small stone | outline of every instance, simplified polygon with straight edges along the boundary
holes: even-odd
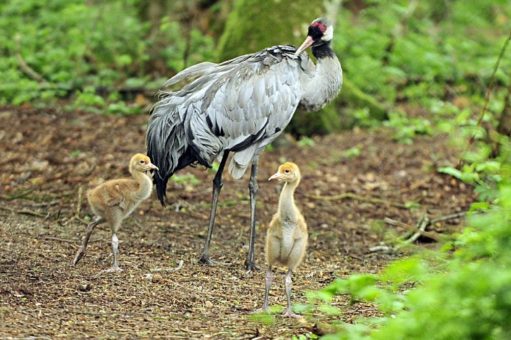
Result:
[[[212,308],[213,307],[213,303],[209,301],[207,301],[206,300],[205,305],[207,308]]]
[[[376,181],[375,180],[376,178],[374,173],[370,172],[366,174],[365,179],[370,182]]]
[[[77,174],[82,176],[87,174],[91,172],[92,166],[91,166],[85,161],[81,162],[75,166],[74,170]]]
[[[33,171],[41,171],[46,170],[49,164],[50,163],[46,160],[34,160],[30,165],[30,170]]]
[[[22,133],[21,132],[17,132],[14,137],[14,138],[11,139],[11,142],[14,144],[16,144],[22,141],[24,137]]]
[[[92,289],[92,285],[89,283],[83,283],[85,284],[80,284],[78,288],[79,290],[83,292],[87,292],[91,290]]]
[[[161,274],[156,273],[152,275],[151,282],[156,283],[161,282],[162,278]]]

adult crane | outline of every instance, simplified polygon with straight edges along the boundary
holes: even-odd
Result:
[[[214,225],[219,194],[223,185],[221,177],[229,155],[233,153],[228,169],[233,178],[240,179],[251,165],[251,173],[249,182],[250,204],[250,241],[246,265],[248,270],[255,269],[254,250],[256,219],[256,205],[258,157],[263,148],[281,134],[290,121],[299,105],[309,111],[317,111],[338,94],[342,84],[342,71],[340,63],[330,46],[333,35],[333,27],[325,18],[318,18],[309,25],[307,38],[299,48],[281,45],[270,47],[255,53],[240,56],[218,64],[205,62],[190,67],[177,74],[166,82],[164,88],[179,88],[161,92],[162,96],[152,110],[147,132],[147,147],[149,156],[160,172],[154,177],[158,198],[164,205],[168,180],[177,171],[191,164],[201,164],[209,168],[217,158],[220,163],[214,179],[207,238],[200,259],[201,263],[210,264],[209,248]],[[318,62],[314,64],[304,52],[309,46]]]

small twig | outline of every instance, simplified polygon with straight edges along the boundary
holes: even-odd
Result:
[[[385,245],[377,245],[379,246],[374,246],[369,248],[369,252],[378,252],[391,253],[395,251],[394,247],[389,246]]]
[[[54,201],[45,202],[33,203],[29,205],[32,207],[44,207],[53,206],[59,204],[59,201],[57,200],[52,200]]]
[[[180,270],[183,266],[184,262],[183,260],[179,260],[178,266],[174,268],[156,268],[149,271],[153,272],[174,272]]]
[[[76,241],[72,240],[64,239],[56,237],[50,236],[41,236],[42,239],[51,240],[60,242],[71,243],[76,243]]]
[[[407,239],[403,241],[403,243],[395,247],[399,248],[406,244],[409,244],[414,242],[425,232],[426,228],[430,223],[430,219],[426,216],[428,215],[423,215],[417,224],[417,228],[418,230],[411,236]]]
[[[360,261],[364,261],[364,259],[360,256],[348,253],[347,254],[348,256],[354,259],[356,259]]]
[[[24,59],[21,54],[21,46],[20,48],[21,37],[18,33],[15,37],[16,47],[16,58],[20,67],[20,68],[27,76],[36,81],[43,84],[47,83],[47,82],[42,75],[37,72],[31,67],[28,64]]]
[[[417,230],[416,226],[412,226],[403,222],[394,220],[390,218],[386,217],[385,216],[384,221],[384,222],[390,225],[397,226],[401,226],[406,228],[412,231],[413,232]],[[440,241],[440,236],[438,233],[431,231],[423,231],[421,235],[429,238],[435,241]],[[432,224],[431,221],[430,224]]]
[[[438,233],[430,231],[426,231],[427,227],[436,223],[466,216],[466,212],[459,212],[431,219],[428,218],[427,215],[423,215],[415,227],[413,227],[405,223],[394,220],[388,217],[384,218],[384,222],[391,225],[400,225],[405,227],[414,231],[412,235],[404,240],[399,244],[395,246],[388,246],[383,244],[369,248],[369,252],[380,252],[378,251],[389,253],[399,251],[403,247],[408,244],[415,242],[420,236],[424,236],[437,241],[441,240]]]
[[[135,225],[140,228],[143,228],[143,226],[135,216],[132,216],[131,218]]]
[[[4,196],[0,196],[1,200],[12,201],[20,198],[24,198],[34,191],[33,189],[29,189],[10,195]]]
[[[16,210],[11,208],[0,206],[0,210],[8,211],[12,213],[23,215],[27,215],[32,216],[43,218],[47,218],[49,214],[44,214],[33,211],[26,209]]]
[[[497,71],[500,65],[500,63],[504,55],[508,45],[511,40],[511,30],[509,34],[501,49],[490,78],[490,80],[485,96],[485,101],[482,109],[476,124],[476,127],[480,127],[483,120],[487,110],[492,92],[493,92],[494,85]],[[474,142],[476,136],[474,133],[470,138],[466,147],[464,151],[461,155],[465,155]],[[461,167],[464,159],[460,158],[457,168]]]
[[[79,218],[81,211],[82,199],[83,187],[81,186],[79,186],[78,191],[77,204],[75,216]]]
[[[69,224],[75,220],[76,220],[85,225],[87,225],[91,222],[88,222],[81,218],[77,216],[72,216],[72,217],[63,223],[61,224],[64,226],[68,225]]]
[[[433,225],[439,222],[446,221],[459,218],[465,217],[466,213],[467,212],[458,212],[460,213],[456,213],[438,217],[431,220],[430,223],[431,224]]]
[[[351,193],[345,193],[341,194],[329,196],[310,195],[306,195],[307,197],[318,200],[324,200],[328,201],[337,200],[349,199],[376,204],[388,205],[404,209],[409,209],[406,205],[398,202],[394,202],[379,198],[375,197],[366,197],[358,195]]]

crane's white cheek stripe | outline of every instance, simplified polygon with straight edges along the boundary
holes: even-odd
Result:
[[[325,32],[322,38],[321,39],[325,41],[329,41],[332,40],[333,36],[333,26],[329,26]]]

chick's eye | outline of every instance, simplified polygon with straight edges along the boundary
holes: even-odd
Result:
[[[142,164],[146,162],[144,160],[140,160],[141,165]]]
[[[289,170],[285,170],[285,173],[289,173],[291,171]]]

